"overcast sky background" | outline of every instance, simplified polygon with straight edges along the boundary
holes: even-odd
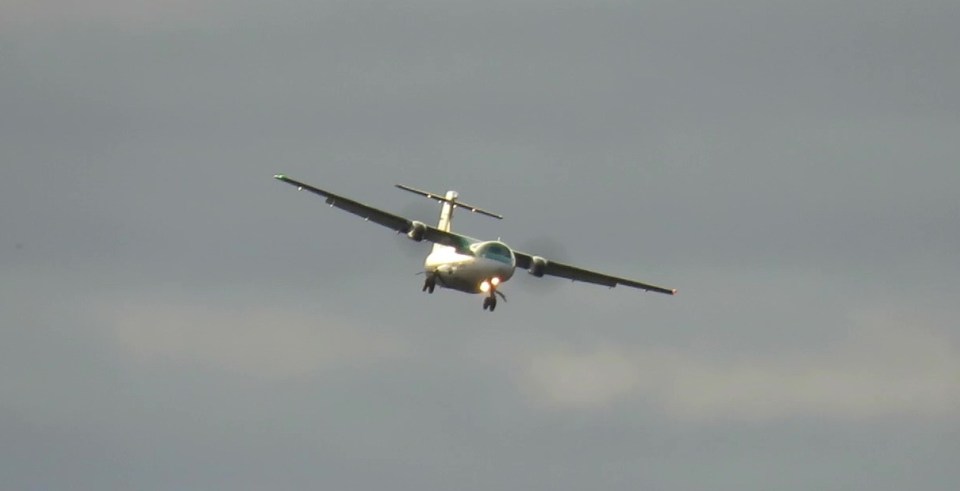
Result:
[[[0,5],[0,479],[6,489],[353,489],[956,490],[960,478],[960,95],[960,4],[953,0],[707,1],[241,1],[1,0]],[[276,171],[420,220],[436,221],[435,205],[391,188],[398,182],[439,192],[456,188],[466,201],[507,215],[503,222],[458,214],[454,229],[588,267],[681,289],[677,298],[518,275],[503,288],[510,301],[489,315],[477,297],[444,291],[424,296],[417,273],[427,250],[270,179]]]

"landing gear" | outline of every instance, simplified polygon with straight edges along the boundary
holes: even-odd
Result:
[[[497,299],[492,291],[490,295],[484,298],[483,307],[484,310],[488,310],[492,312],[495,310],[497,303]]]
[[[433,275],[428,275],[423,286],[422,291],[427,292],[431,294],[435,292],[434,291],[436,286],[436,277]]]
[[[496,288],[501,282],[497,276],[488,281],[483,281],[480,286],[480,292],[487,294],[488,295],[484,298],[483,307],[484,310],[494,311],[497,304],[497,294],[506,301],[506,296]]]

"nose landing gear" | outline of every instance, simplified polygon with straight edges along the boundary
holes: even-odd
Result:
[[[492,312],[496,309],[497,301],[495,294],[495,290],[491,290],[489,296],[484,298],[483,307],[484,310],[488,310]]]
[[[500,283],[500,279],[495,277],[490,281],[484,281],[481,285],[480,291],[488,295],[484,298],[483,307],[484,310],[494,311],[497,304],[497,296],[499,295],[506,302],[506,296],[496,288]]]

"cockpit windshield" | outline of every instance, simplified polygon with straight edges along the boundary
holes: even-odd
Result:
[[[475,252],[476,256],[497,261],[507,264],[513,264],[512,251],[505,245],[498,242],[487,242],[479,245]]]

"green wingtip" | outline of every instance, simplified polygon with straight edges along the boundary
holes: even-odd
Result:
[[[287,177],[283,174],[275,174],[273,177],[276,179],[283,179]]]

